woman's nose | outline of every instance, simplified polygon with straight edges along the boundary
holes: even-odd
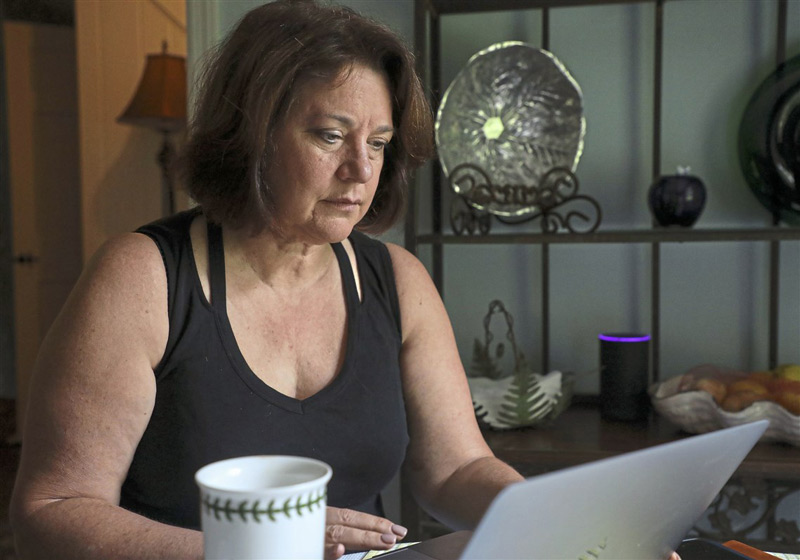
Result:
[[[344,160],[337,171],[337,175],[340,180],[361,183],[366,183],[372,178],[374,170],[373,163],[370,159],[367,146],[363,145],[349,148]]]

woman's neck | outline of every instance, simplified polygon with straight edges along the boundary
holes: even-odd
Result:
[[[266,229],[255,236],[244,230],[237,230],[223,227],[223,240],[226,258],[226,268],[238,279],[247,284],[256,282],[268,285],[275,289],[294,289],[307,287],[316,284],[328,275],[335,264],[335,254],[329,244],[315,245],[302,242],[285,240]]]

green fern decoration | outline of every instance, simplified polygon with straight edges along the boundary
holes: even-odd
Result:
[[[311,495],[307,497],[299,496],[295,499],[291,497],[276,505],[276,500],[270,500],[268,505],[261,507],[261,500],[256,500],[250,505],[250,500],[245,500],[235,505],[231,499],[223,501],[218,497],[213,498],[209,495],[205,495],[202,502],[208,513],[212,513],[217,521],[224,519],[232,523],[237,517],[246,523],[251,519],[257,523],[261,523],[262,518],[266,518],[271,522],[275,522],[282,515],[290,519],[294,513],[299,517],[303,515],[303,509],[307,510],[306,513],[310,513],[325,504],[326,493],[324,489],[315,496]]]
[[[533,423],[538,419],[550,412],[553,406],[552,402],[548,400],[544,392],[539,390],[539,383],[531,372],[520,371],[515,374],[514,379],[498,414],[498,421],[510,425],[525,426]]]
[[[517,345],[513,329],[513,318],[500,300],[493,300],[483,321],[484,331],[484,340],[474,339],[472,361],[468,376],[476,416],[481,424],[494,429],[513,429],[532,426],[548,418],[554,417],[553,412],[557,406],[560,413],[568,404],[569,398],[563,398],[562,372],[554,371],[546,375],[539,375],[533,372]],[[491,320],[494,315],[498,315],[505,320],[506,332],[503,340],[496,340],[491,328]],[[506,361],[513,361],[513,371],[508,372],[508,368],[500,363],[505,354]]]

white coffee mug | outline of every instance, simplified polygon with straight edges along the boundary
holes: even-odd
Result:
[[[269,456],[265,455],[234,458],[209,464],[198,470],[195,476],[201,495],[201,520],[204,544],[204,555],[207,560],[267,560],[322,559],[324,551],[327,485],[332,473],[331,467],[323,462],[309,458],[290,456]]]

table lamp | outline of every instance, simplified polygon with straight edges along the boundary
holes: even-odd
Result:
[[[184,57],[167,54],[167,44],[164,40],[161,53],[148,55],[145,69],[136,91],[127,108],[118,118],[117,122],[155,129],[163,134],[163,146],[157,157],[162,173],[162,181],[166,202],[166,212],[171,214],[175,211],[174,196],[170,167],[174,156],[174,150],[170,138],[170,134],[179,130],[185,126],[187,113],[186,90],[186,69]]]

